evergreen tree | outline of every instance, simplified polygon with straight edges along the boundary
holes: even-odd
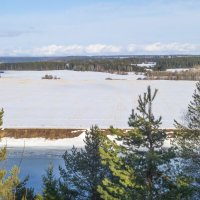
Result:
[[[175,125],[177,129],[175,133],[175,139],[176,137],[174,144],[178,147],[180,151],[180,155],[183,159],[184,172],[190,176],[195,179],[195,182],[199,183],[191,185],[191,187],[196,189],[198,197],[199,199],[200,197],[200,186],[199,188],[200,180],[200,82],[197,82],[196,87],[187,111],[184,123],[182,124],[176,121],[175,120]]]
[[[73,200],[77,196],[77,192],[75,190],[71,189],[69,189],[67,183],[65,183],[60,180],[55,178],[53,170],[53,166],[54,165],[50,164],[47,171],[45,176],[43,176],[43,196],[42,196],[38,194],[35,198],[35,199],[39,199],[42,198],[42,200]]]
[[[33,200],[35,199],[34,190],[33,188],[27,188],[26,186],[29,179],[28,175],[24,180],[19,183],[16,188],[15,199],[16,200],[23,200],[21,199],[29,200]]]
[[[39,194],[37,194],[35,198],[35,200],[43,200],[43,197]]]
[[[86,199],[97,200],[101,199],[99,194],[97,190],[98,185],[101,185],[102,180],[108,175],[108,171],[107,167],[102,165],[101,160],[99,149],[102,144],[102,140],[103,136],[100,130],[96,125],[89,130],[91,131],[86,131],[85,140],[84,139],[85,144],[85,148],[80,150],[74,147],[70,151],[66,151],[63,157],[65,164],[65,169],[60,168],[61,175],[62,181],[66,184],[78,194],[77,199],[82,199],[82,200]]]
[[[8,174],[7,171],[5,169],[1,169],[0,167],[0,199],[5,200],[11,200],[15,198],[16,188],[19,183],[19,177],[18,179],[19,170],[17,167],[13,167],[13,168]],[[0,150],[0,162],[5,160],[6,158],[6,149],[5,147]],[[2,126],[3,122],[3,115],[4,113],[3,108],[0,112],[0,126]]]
[[[54,176],[53,171],[53,166],[54,165],[50,164],[46,172],[46,174],[47,175],[43,176],[43,200],[59,200],[60,198],[59,196],[58,181]]]
[[[192,97],[193,99],[188,106],[188,111],[186,115],[186,124],[188,129],[195,130],[199,131],[200,129],[200,82],[197,82],[196,87],[196,88]]]
[[[149,86],[146,94],[145,92],[143,96],[139,96],[137,111],[137,113],[133,110],[128,122],[131,129],[127,133],[117,129],[111,128],[111,132],[118,137],[118,142],[123,143],[120,145],[108,140],[107,144],[111,145],[109,149],[108,146],[100,149],[104,164],[108,164],[113,174],[118,180],[118,184],[110,182],[108,178],[103,181],[104,185],[103,187],[99,186],[99,191],[104,199],[121,199],[120,194],[124,200],[137,199],[147,200],[158,199],[187,199],[190,191],[188,187],[188,181],[178,170],[175,165],[175,153],[173,148],[164,148],[164,141],[167,140],[167,135],[164,130],[160,129],[161,121],[161,117],[155,118],[152,110],[153,102],[157,93],[156,89],[153,95]]]
[[[77,195],[78,197],[78,192],[75,190],[69,187],[68,183],[66,183],[60,180],[63,178],[60,178],[59,183],[59,190],[60,200],[72,200],[76,199]]]
[[[125,149],[121,146],[117,145],[114,141],[112,141],[108,139],[108,138],[104,140],[103,147],[100,148],[101,158],[102,156],[102,164],[109,166],[109,168],[112,174],[112,180],[108,177],[103,180],[103,184],[98,186],[98,191],[101,195],[102,199],[109,200],[118,200],[125,199],[123,200],[139,199],[143,199],[134,191],[137,189],[141,189],[143,188],[139,186],[141,185],[136,185],[135,178],[134,170],[126,163],[123,156],[118,156],[124,154],[125,156]]]
[[[0,128],[3,124],[3,116],[4,112],[3,109],[1,109],[0,114]]]

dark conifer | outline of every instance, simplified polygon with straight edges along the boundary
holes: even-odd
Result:
[[[104,187],[99,186],[99,191],[104,199],[120,199],[124,196],[123,200],[138,199],[146,200],[159,199],[187,199],[189,194],[188,181],[175,166],[176,162],[174,149],[170,147],[166,148],[163,143],[168,139],[167,136],[166,131],[160,128],[161,122],[161,117],[156,118],[153,113],[153,102],[157,93],[156,89],[153,94],[150,87],[148,87],[147,92],[143,96],[139,96],[137,111],[133,110],[128,123],[132,129],[127,132],[122,131],[118,129],[111,128],[111,132],[115,135],[118,135],[118,144],[121,143],[121,145],[118,145],[112,141],[107,140],[106,145],[101,150],[103,162],[108,165],[115,177],[118,178],[118,183],[113,183],[108,179],[103,180]]]
[[[99,149],[102,144],[102,134],[100,130],[96,125],[89,130],[91,131],[86,131],[85,136],[85,148],[81,149],[77,149],[76,147],[72,147],[71,151],[66,151],[63,157],[65,164],[65,169],[60,168],[61,175],[61,179],[62,177],[64,183],[71,186],[78,194],[78,199],[86,199],[97,200],[101,199],[99,194],[97,190],[98,185],[101,185],[102,180],[108,175],[107,167],[102,165],[101,160]]]

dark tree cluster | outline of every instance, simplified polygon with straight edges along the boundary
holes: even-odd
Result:
[[[45,61],[45,60],[41,58],[41,61],[37,61],[37,59],[33,59],[32,61],[23,59],[18,61],[24,61],[22,62],[5,62],[0,64],[0,70],[65,70],[84,71],[88,71],[107,72],[111,73],[130,72],[134,71],[135,72],[144,72],[144,67],[139,67],[135,64],[138,64],[152,62],[157,62],[155,70],[165,70],[171,68],[191,68],[197,65],[200,65],[200,56],[130,56],[124,57],[117,56],[119,57],[74,57],[50,58]],[[15,61],[17,60],[12,60]]]

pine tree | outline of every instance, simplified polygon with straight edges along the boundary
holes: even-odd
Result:
[[[99,191],[104,199],[121,199],[120,195],[124,196],[123,200],[138,199],[148,200],[157,199],[187,199],[189,193],[187,180],[179,171],[173,170],[175,161],[175,153],[173,148],[164,148],[164,142],[167,138],[166,132],[160,128],[161,122],[161,117],[156,119],[152,110],[153,106],[153,102],[157,94],[157,90],[152,94],[150,86],[147,91],[143,96],[139,96],[137,112],[133,110],[128,123],[132,129],[127,132],[122,131],[118,129],[111,128],[111,132],[118,137],[118,142],[122,142],[122,145],[118,145],[110,140],[111,148],[105,147],[101,149],[101,153],[104,163],[108,164],[115,177],[118,178],[118,184],[114,183],[111,185],[108,179],[104,179],[104,187],[99,187]],[[120,198],[116,198],[118,194]],[[172,163],[172,159],[174,159]]]
[[[192,99],[189,105],[188,104],[188,109],[186,114],[184,123],[182,124],[178,122],[175,119],[175,126],[177,129],[175,136],[176,136],[176,143],[181,150],[184,157],[189,157],[194,158],[194,160],[199,162],[200,156],[199,157],[200,151],[199,149],[200,145],[200,82],[196,83],[196,88],[192,97]]]
[[[78,197],[78,192],[75,190],[69,187],[68,183],[62,182],[64,181],[59,180],[59,190],[60,200],[72,200],[76,199],[77,195]]]
[[[0,161],[2,161],[6,159],[6,148],[2,148],[0,151]],[[4,113],[3,108],[0,112],[0,128],[3,124],[3,115]],[[0,137],[1,139],[2,135],[0,131]],[[1,131],[1,128],[0,130]]]
[[[46,174],[47,175],[43,176],[43,200],[59,200],[60,198],[59,196],[58,181],[54,176],[53,171],[53,166],[50,162],[50,164],[46,172]]]
[[[68,185],[78,193],[77,199],[82,199],[82,200],[86,199],[97,200],[101,199],[99,194],[97,190],[98,185],[101,185],[102,180],[107,176],[108,172],[107,167],[102,165],[101,160],[99,149],[102,144],[102,134],[100,130],[96,125],[89,130],[91,131],[86,131],[85,140],[84,139],[85,144],[85,148],[80,150],[74,147],[70,151],[66,151],[63,157],[65,164],[65,169],[60,169],[62,179],[64,183]]]
[[[37,194],[35,198],[35,200],[43,200],[43,197],[39,194]]]
[[[186,116],[187,126],[189,129],[196,130],[200,130],[200,82],[197,82],[195,91],[192,97],[193,97],[193,101],[191,101],[188,107],[188,111]]]
[[[0,169],[0,198],[4,200],[11,200],[15,198],[15,196],[16,188],[19,183],[19,177],[18,179],[19,170],[17,167],[13,167],[13,168],[8,174],[7,171],[4,169]],[[0,150],[0,162],[5,160],[6,158],[6,149],[5,147]],[[3,115],[4,113],[3,108],[0,112],[0,126],[2,126],[3,122]]]
[[[29,176],[27,176],[23,181],[19,181],[21,182],[17,185],[16,190],[15,196],[15,200],[23,200],[21,199],[29,200],[33,200],[35,199],[34,190],[33,188],[27,188],[26,186],[29,179]]]
[[[46,172],[46,174],[47,175],[43,176],[43,194],[42,196],[38,194],[35,198],[35,199],[39,199],[42,198],[42,200],[73,200],[77,196],[77,192],[72,189],[69,189],[68,185],[60,180],[55,178],[53,170],[53,166],[51,162]]]
[[[134,170],[126,163],[123,156],[118,156],[123,154],[125,154],[124,148],[115,143],[116,142],[105,138],[103,144],[103,145],[100,149],[100,151],[102,159],[102,164],[109,166],[109,168],[112,174],[112,178],[111,180],[109,176],[103,180],[103,184],[98,186],[98,191],[101,195],[102,199],[109,200],[119,200],[123,199],[125,200],[138,199],[142,199],[141,196],[137,195],[135,192],[136,189],[141,189],[143,188],[139,186],[141,185],[136,185],[135,178]]]
[[[188,109],[186,115],[185,120],[183,124],[180,123],[175,120],[175,125],[177,130],[175,133],[175,139],[176,137],[174,144],[178,147],[180,151],[180,155],[183,159],[184,172],[190,176],[195,179],[195,180],[198,184],[193,184],[191,187],[193,188],[197,185],[198,187],[195,188],[197,191],[198,198],[200,198],[200,187],[198,186],[199,183],[200,185],[200,82],[197,82],[195,90],[189,105],[188,104]]]

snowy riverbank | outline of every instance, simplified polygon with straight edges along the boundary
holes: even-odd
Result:
[[[18,139],[12,138],[2,138],[0,144],[2,146],[7,146],[7,148],[27,148],[46,149],[65,149],[73,147],[73,145],[77,147],[78,148],[84,147],[84,143],[85,133],[82,133],[80,136],[72,138],[59,139],[51,140],[43,138],[22,138]]]

